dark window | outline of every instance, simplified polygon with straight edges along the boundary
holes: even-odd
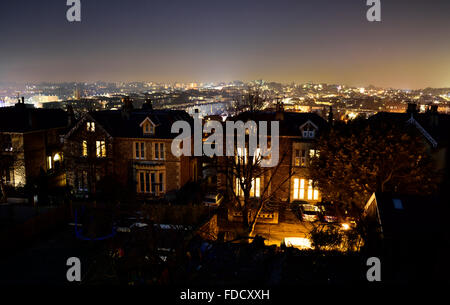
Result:
[[[164,160],[164,152],[165,154],[164,147],[164,143],[160,143],[160,159],[163,160]]]
[[[140,190],[141,192],[145,192],[145,184],[144,173],[141,172],[140,175]]]
[[[159,159],[159,143],[155,143],[155,159]]]
[[[164,184],[163,173],[160,173],[159,175],[159,179],[160,187],[159,191],[162,192],[164,191]]]
[[[156,184],[155,173],[153,173],[151,174],[152,190],[151,189],[152,193],[155,193],[156,191]]]
[[[149,192],[150,186],[150,184],[149,173],[146,173],[146,176],[145,189],[146,192]]]

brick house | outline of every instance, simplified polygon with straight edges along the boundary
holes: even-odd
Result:
[[[70,119],[68,113],[60,109],[36,109],[31,105],[24,104],[23,98],[15,106],[11,107],[0,108],[0,145],[1,143],[0,159],[5,160],[9,157],[13,162],[8,165],[2,166],[0,176],[3,185],[14,187],[22,187],[36,178],[43,174],[52,179],[51,182],[53,186],[63,186],[65,180],[61,165],[63,160],[62,147],[60,140],[60,135],[65,133],[70,123]]]
[[[84,115],[77,123],[64,137],[64,149],[66,157],[67,179],[68,185],[72,186],[76,194],[85,195],[96,193],[96,183],[107,176],[112,177],[125,188],[135,191],[137,199],[143,200],[162,196],[171,191],[177,190],[189,181],[193,181],[197,179],[198,170],[197,159],[185,156],[176,157],[171,152],[171,143],[176,134],[171,134],[171,126],[173,122],[180,120],[192,122],[192,118],[185,111],[167,110],[153,110],[151,104],[147,103],[140,109],[133,109],[130,105],[131,101],[125,101],[124,109],[90,112]]]
[[[281,163],[276,173],[269,171],[262,177],[255,177],[254,186],[251,191],[251,196],[256,197],[260,196],[269,180],[272,175],[270,185],[267,185],[268,195],[272,195],[277,201],[288,202],[299,200],[315,203],[321,201],[321,195],[314,182],[310,178],[308,169],[311,159],[317,152],[315,149],[315,144],[319,135],[327,126],[327,122],[321,117],[314,113],[309,113],[287,112],[281,110],[270,112],[267,111],[245,112],[229,119],[235,121],[240,120],[244,122],[252,120],[258,124],[259,121],[279,121],[279,161]],[[223,175],[218,176],[218,188],[225,192],[231,187],[236,193],[237,182],[230,186],[229,180]],[[292,173],[290,180],[283,182]]]

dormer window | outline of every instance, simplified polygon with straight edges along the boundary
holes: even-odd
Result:
[[[148,123],[144,125],[144,134],[154,134],[154,126],[149,123]]]
[[[155,133],[155,124],[147,117],[140,125],[143,130],[143,134],[146,135],[154,135]]]
[[[314,138],[315,132],[314,134],[314,130],[308,131],[309,130],[304,130],[303,133],[303,137],[306,138]]]
[[[300,127],[302,134],[302,136],[303,138],[312,139],[314,138],[316,134],[317,126],[310,121],[309,121]]]
[[[91,132],[95,132],[95,123],[93,122],[88,122],[86,123],[87,125],[87,131]]]

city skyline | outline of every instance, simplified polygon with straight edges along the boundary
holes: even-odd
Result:
[[[345,83],[341,81],[331,82],[323,82],[311,80],[301,82],[291,81],[278,81],[260,78],[261,79],[247,79],[249,80],[237,79],[230,80],[200,81],[194,79],[182,81],[178,80],[164,81],[158,81],[150,79],[146,80],[141,79],[133,80],[116,80],[112,81],[99,79],[87,81],[79,80],[75,80],[53,81],[49,80],[0,82],[0,88],[10,88],[11,85],[24,86],[65,85],[94,85],[102,84],[125,85],[130,84],[165,85],[169,88],[180,86],[179,89],[196,89],[225,86],[233,86],[234,84],[241,83],[241,86],[250,88],[260,83],[263,84],[279,84],[283,86],[287,86],[320,85],[333,86],[347,88],[373,88],[385,90],[421,91],[428,89],[450,89],[450,84],[446,86],[432,86],[412,88],[406,88],[390,86],[380,86],[370,83],[363,85],[357,85]]]
[[[1,4],[0,26],[3,40],[0,65],[0,82],[93,82],[99,80],[119,82],[150,80],[158,82],[208,82],[262,79],[284,83],[338,83],[358,87],[373,85],[379,87],[409,89],[450,87],[450,42],[446,39],[446,31],[450,26],[450,2],[436,1],[431,5],[423,1],[397,1],[393,4],[382,0],[382,22],[370,22],[366,21],[367,1],[341,1],[337,4],[330,1],[305,2],[291,1],[252,1],[227,3],[198,1],[193,3],[153,1],[136,1],[125,7],[118,1],[82,1],[81,22],[69,23],[66,19],[66,1],[52,1],[44,2],[12,1]]]

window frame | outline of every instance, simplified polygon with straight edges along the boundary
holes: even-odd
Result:
[[[86,124],[86,130],[89,132],[95,132],[95,122],[91,121],[87,121]]]
[[[82,140],[81,149],[81,156],[83,157],[87,157],[88,155],[88,144],[87,140]]]
[[[142,126],[142,131],[144,135],[154,135],[155,133],[155,126],[150,120],[146,120],[141,126]]]
[[[134,141],[133,144],[133,159],[138,160],[145,160],[146,158],[146,150],[147,152],[146,146],[144,141]]]
[[[96,140],[96,157],[99,158],[106,158],[107,155],[106,150],[106,141],[104,140]]]
[[[137,193],[141,194],[145,194],[160,195],[165,193],[165,183],[164,179],[165,175],[165,171],[157,170],[138,170],[136,175],[137,183]],[[160,180],[162,176],[162,181]]]
[[[318,201],[320,197],[320,192],[318,188],[319,187],[314,187],[314,181],[311,179],[298,177],[294,177],[293,186],[293,200],[317,201]]]
[[[156,160],[166,160],[165,155],[165,143],[163,142],[153,142],[153,159]]]

